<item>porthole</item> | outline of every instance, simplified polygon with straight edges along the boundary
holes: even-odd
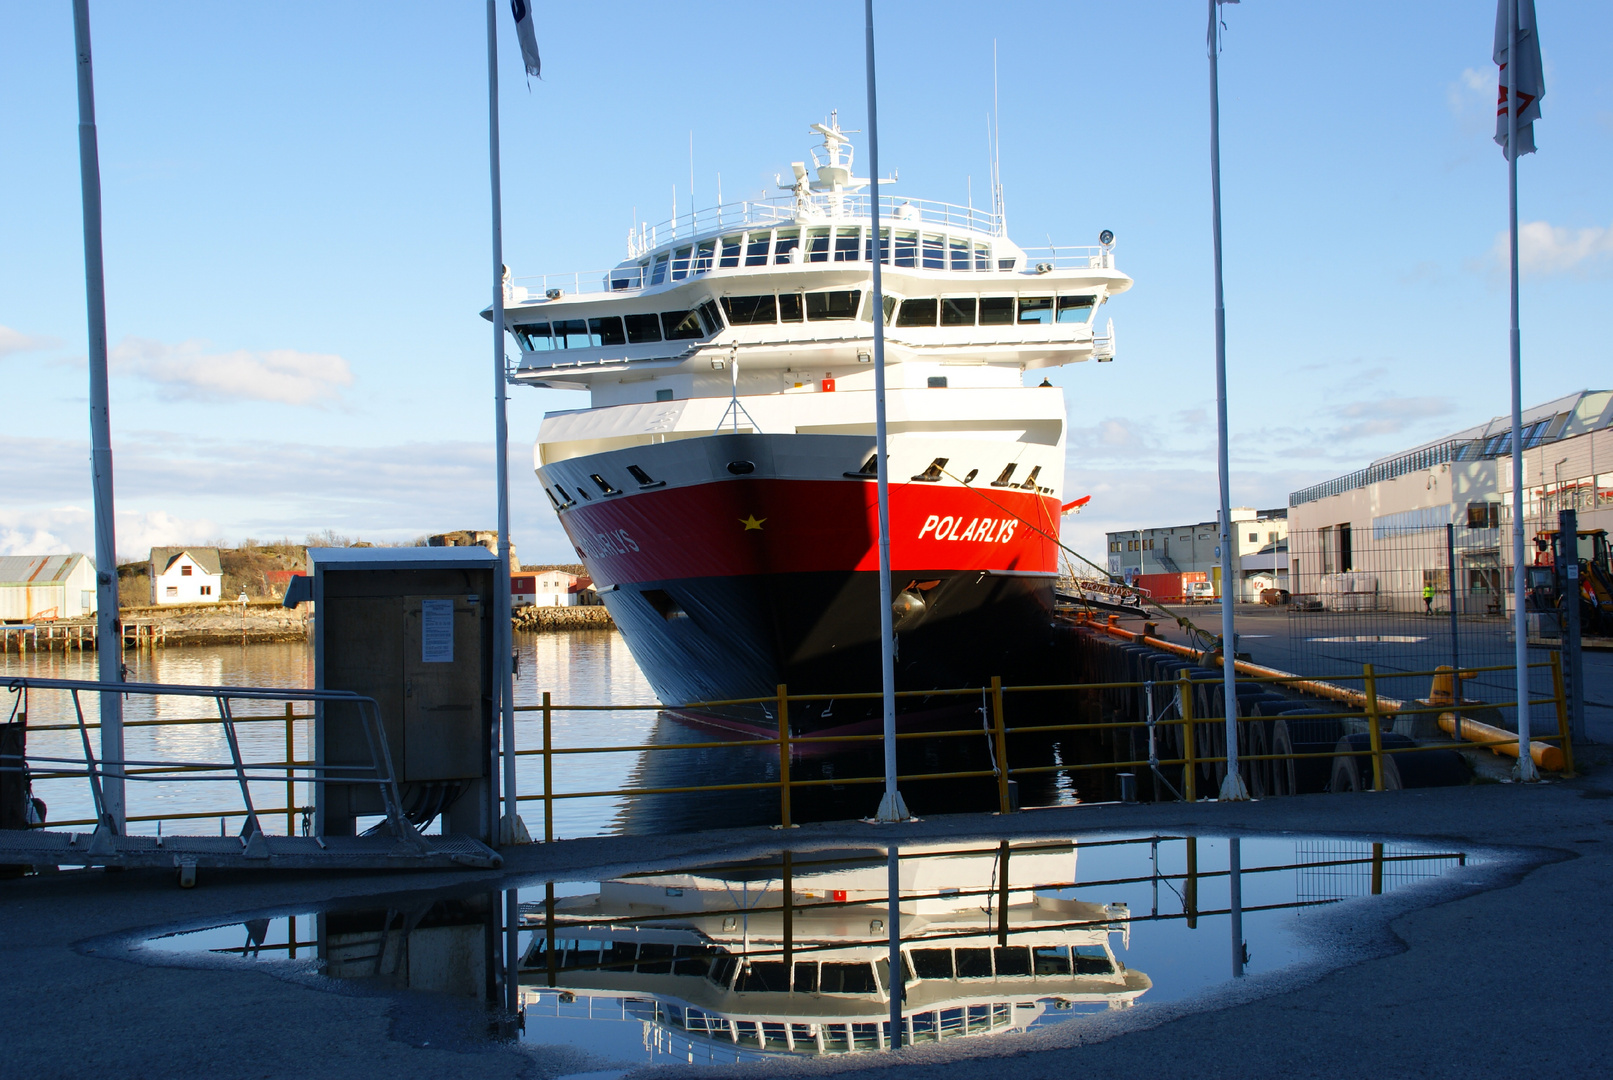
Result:
[[[747,475],[755,472],[755,464],[747,460],[739,460],[729,462],[726,467],[731,474],[738,475]]]

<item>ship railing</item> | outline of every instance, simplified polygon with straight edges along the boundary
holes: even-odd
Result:
[[[792,794],[803,789],[883,785],[883,774],[792,777],[792,764],[806,752],[876,747],[883,734],[795,734],[790,725],[791,704],[877,700],[880,693],[795,694],[782,684],[772,696],[684,704],[596,705],[556,703],[547,690],[539,703],[514,708],[541,714],[541,745],[516,748],[515,756],[541,759],[541,790],[518,795],[518,801],[542,803],[544,841],[555,840],[555,804],[577,799],[621,799],[720,792],[778,792],[780,827],[793,827]],[[988,686],[898,692],[898,698],[979,700],[983,724],[946,730],[897,731],[897,742],[960,740],[973,743],[984,761],[979,768],[899,774],[898,783],[992,780],[998,813],[1016,812],[1019,779],[1048,774],[1094,777],[1093,789],[1126,802],[1135,797],[1137,776],[1148,776],[1154,800],[1196,801],[1201,791],[1212,793],[1227,760],[1224,716],[1196,715],[1195,702],[1208,702],[1222,679],[1181,676],[1171,679],[1007,686],[995,676]],[[1402,701],[1378,694],[1378,679],[1449,678],[1450,669],[1379,674],[1367,663],[1358,676],[1263,674],[1239,680],[1307,695],[1294,704],[1337,703],[1341,708],[1307,707],[1304,722],[1336,720],[1347,737],[1318,750],[1302,742],[1279,749],[1271,744],[1278,717],[1241,717],[1238,765],[1249,789],[1263,795],[1303,793],[1293,788],[1294,763],[1322,761],[1336,773],[1324,790],[1381,790],[1400,785],[1396,756],[1434,750],[1515,749],[1518,741],[1459,714],[1474,703],[1440,704],[1432,691],[1427,703]],[[764,754],[769,779],[726,783],[596,789],[558,786],[555,766],[585,755],[688,752],[741,751]],[[555,716],[593,712],[670,711],[683,718],[749,707],[776,721],[776,733],[764,737],[598,746],[556,744]],[[1115,702],[1126,702],[1134,715],[1151,706],[1145,716],[1067,723],[1009,722],[1007,704],[1011,698],[1041,698],[1044,709],[1051,695],[1075,695],[1077,700],[1108,702],[1101,714],[1116,716]],[[1560,655],[1529,667],[1550,669],[1554,693],[1527,703],[1556,709],[1556,733],[1532,736],[1537,766],[1575,775]],[[1105,751],[1102,760],[1072,760],[1068,749],[1055,764],[1025,764],[1013,744],[1048,735],[1081,736]],[[1387,724],[1420,719],[1458,735],[1452,741],[1383,739]],[[1503,666],[1463,668],[1458,680],[1514,669]],[[1093,626],[1140,641],[1144,638],[1110,624]],[[1517,701],[1481,703],[1486,711],[1516,707]],[[1361,682],[1360,690],[1337,684]],[[1341,768],[1349,783],[1340,788]]]
[[[810,223],[815,221],[866,220],[871,217],[871,194],[816,192],[799,199],[793,194],[729,202],[713,207],[681,214],[657,223],[639,225],[629,232],[627,258],[637,258],[665,244],[752,225],[775,225],[781,223]],[[880,198],[881,224],[898,227],[908,224],[966,230],[995,237],[1005,236],[1002,217],[979,207],[883,194]]]
[[[1045,266],[1047,270],[1070,269],[1113,269],[1113,245],[1081,246],[1061,245],[1030,248],[1023,248],[1025,268],[1036,272]]]

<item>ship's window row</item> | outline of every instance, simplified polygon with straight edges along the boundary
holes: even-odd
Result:
[[[701,340],[719,332],[724,327],[715,304],[708,300],[696,308],[678,311],[520,324],[510,328],[524,350],[537,352],[580,348],[602,347],[683,340]]]
[[[843,321],[855,319],[861,303],[861,289],[810,293],[789,293],[723,297],[721,302],[730,326],[817,321]]]
[[[874,261],[876,246],[870,228],[858,226],[820,226],[754,230],[703,240],[666,251],[640,263],[636,276],[612,276],[612,289],[655,286],[687,279],[714,269],[814,263]],[[995,258],[991,244],[969,238],[912,230],[880,228],[878,246],[880,259],[893,267],[980,272],[1016,269],[1018,256]]]
[[[1089,322],[1096,303],[1095,295],[1059,296],[902,298],[893,325],[900,327],[947,327],[1068,324]],[[887,325],[893,324],[887,310]],[[887,297],[887,307],[894,298]]]
[[[568,970],[599,968],[627,973],[697,976],[740,992],[878,994],[889,982],[886,958],[875,961],[802,961],[746,960],[718,946],[558,939],[555,944],[557,969]],[[915,978],[929,980],[1025,978],[1117,974],[1117,965],[1102,944],[1057,945],[935,948],[914,948],[904,951],[904,983],[911,984]],[[545,943],[540,937],[533,945],[526,963],[545,967]]]

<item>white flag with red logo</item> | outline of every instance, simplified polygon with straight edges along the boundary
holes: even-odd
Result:
[[[541,62],[534,28],[531,8],[529,0],[511,0],[512,13],[515,19],[517,36],[523,58],[526,73],[530,76],[541,76]]]
[[[1518,145],[1517,154],[1526,154],[1536,152],[1532,124],[1540,115],[1539,102],[1544,93],[1542,66],[1535,15],[1534,0],[1498,0],[1493,56],[1494,62],[1501,68],[1495,141],[1507,155],[1510,104],[1516,108]],[[1509,54],[1512,41],[1511,16],[1515,6],[1517,17],[1516,40],[1517,49],[1516,64]],[[1513,102],[1509,103],[1508,89],[1509,75],[1513,86]]]

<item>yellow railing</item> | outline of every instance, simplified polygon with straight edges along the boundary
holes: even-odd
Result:
[[[996,782],[999,813],[1012,812],[1010,778],[1040,773],[1181,766],[1184,800],[1196,801],[1199,771],[1227,761],[1226,755],[1200,754],[1195,730],[1222,722],[1193,716],[1194,686],[1219,684],[1220,678],[1194,680],[1183,674],[1172,680],[1006,686],[995,676],[988,687],[898,692],[897,697],[988,697],[990,715],[988,727],[941,731],[897,732],[897,740],[988,737],[992,753],[992,768],[898,775],[898,782],[993,777]],[[737,706],[771,706],[778,723],[777,737],[687,742],[555,747],[553,730],[555,712],[662,711],[667,705],[563,705],[544,692],[540,704],[517,706],[516,711],[541,713],[542,747],[515,750],[517,756],[542,756],[543,792],[519,795],[517,800],[544,803],[544,840],[554,840],[554,805],[559,800],[775,789],[779,792],[781,828],[793,827],[791,793],[796,788],[884,783],[883,775],[798,780],[791,775],[792,750],[807,745],[879,742],[883,734],[817,736],[789,734],[790,702],[865,700],[882,697],[878,692],[843,694],[791,694],[783,683],[772,696],[693,703],[676,707],[682,713]],[[555,791],[552,764],[556,756],[632,752],[755,748],[776,747],[779,778],[754,782],[570,791]],[[1288,685],[1308,691],[1322,685],[1363,703],[1359,710],[1306,714],[1306,720],[1347,719],[1367,722],[1368,749],[1294,753],[1238,754],[1238,761],[1247,763],[1345,757],[1371,757],[1373,791],[1385,790],[1384,757],[1436,749],[1470,749],[1514,744],[1517,739],[1465,739],[1403,747],[1384,747],[1380,734],[1386,718],[1460,712],[1458,704],[1412,706],[1379,696],[1375,669],[1368,663],[1359,675],[1318,677],[1291,675],[1241,677],[1240,682]],[[1175,691],[1178,716],[1167,720],[1121,720],[1010,727],[1005,720],[1005,694],[1092,692],[1149,687]],[[1007,742],[1012,735],[1135,729],[1180,727],[1182,756],[1009,767]],[[1564,775],[1575,774],[1560,659],[1555,653],[1549,662],[1528,665],[1552,669],[1553,697],[1528,700],[1528,705],[1553,705],[1557,715],[1557,734],[1531,736],[1531,742],[1557,746],[1562,751]],[[1458,675],[1464,680],[1485,672],[1515,670],[1509,665],[1464,668]],[[1432,678],[1446,671],[1395,672],[1394,678]],[[1333,683],[1361,681],[1362,691],[1350,691]],[[1486,708],[1513,707],[1517,702],[1483,703]]]
[[[1222,720],[1194,716],[1194,686],[1219,683],[1219,679],[1192,679],[1183,674],[1172,680],[1006,686],[995,676],[986,687],[897,692],[897,698],[984,697],[990,714],[985,728],[898,732],[896,740],[986,738],[990,749],[991,768],[898,775],[898,782],[994,778],[1000,814],[1013,811],[1010,780],[1040,773],[1181,767],[1182,799],[1196,802],[1201,771],[1226,761],[1226,755],[1204,754],[1198,744],[1200,728],[1212,730]],[[791,759],[799,748],[819,745],[852,746],[883,741],[883,734],[793,735],[789,729],[790,703],[879,699],[880,692],[843,694],[793,694],[781,683],[773,696],[694,703],[677,708],[682,712],[737,706],[767,706],[774,710],[778,733],[775,737],[598,746],[554,746],[554,713],[662,711],[669,707],[658,703],[630,705],[556,704],[547,690],[537,704],[516,706],[516,711],[541,713],[541,746],[515,749],[516,757],[535,756],[542,760],[542,792],[518,795],[518,802],[543,802],[545,841],[554,840],[554,805],[561,800],[753,790],[778,790],[780,827],[793,827],[792,791],[811,787],[882,784],[883,775],[801,779],[791,775]],[[569,791],[554,790],[555,757],[632,752],[775,748],[778,756],[778,778],[749,782]],[[1366,720],[1369,749],[1237,755],[1240,762],[1270,762],[1343,757],[1371,757],[1373,790],[1385,790],[1384,757],[1433,749],[1467,749],[1510,745],[1517,737],[1457,740],[1396,748],[1383,746],[1380,732],[1385,718],[1461,712],[1456,704],[1412,706],[1379,698],[1375,669],[1369,663],[1358,676],[1328,676],[1327,686],[1362,702],[1362,709],[1306,714],[1308,720],[1345,719]],[[1010,767],[1009,737],[1018,735],[1150,728],[1180,728],[1181,756],[1133,760],[1110,760]],[[1007,694],[1085,693],[1142,688],[1150,685],[1175,693],[1176,717],[1159,720],[1114,720],[1012,727],[1006,722]],[[314,718],[286,703],[284,715],[234,715],[234,723],[277,723],[285,725],[285,760],[253,764],[255,768],[285,770],[285,806],[257,811],[261,817],[284,814],[287,835],[297,832],[297,818],[308,808],[296,806],[297,773],[316,764],[295,757],[295,723]],[[1551,668],[1553,695],[1528,704],[1555,706],[1557,734],[1532,736],[1532,741],[1558,747],[1565,776],[1575,772],[1560,656],[1554,654],[1549,662],[1528,665]],[[130,822],[243,818],[245,809],[129,815]],[[1242,676],[1240,682],[1286,685],[1307,691],[1324,684],[1314,675]],[[125,721],[125,728],[217,725],[215,717]],[[1464,680],[1481,673],[1514,670],[1510,665],[1465,668],[1457,675]],[[30,732],[79,731],[77,724],[29,725]],[[95,826],[94,819],[51,821],[50,827]],[[1395,673],[1395,678],[1428,678],[1441,671]],[[181,766],[164,770],[129,769],[127,774],[209,768]],[[1335,686],[1336,682],[1361,682],[1359,693]],[[53,771],[34,770],[34,779],[52,779]],[[1512,707],[1516,701],[1486,704],[1486,708]],[[87,721],[86,731],[100,726]]]

